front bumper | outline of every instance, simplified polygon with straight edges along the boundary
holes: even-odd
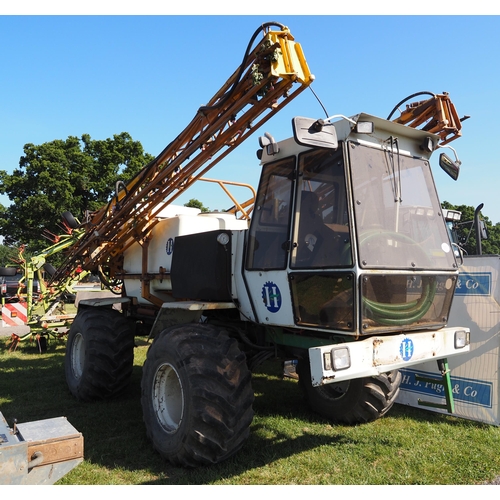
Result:
[[[448,327],[433,331],[423,331],[415,333],[372,337],[362,340],[341,344],[330,345],[310,348],[309,353],[312,385],[316,386],[358,378],[374,376],[394,370],[404,368],[432,360],[437,360],[450,357],[468,352],[470,348],[470,332],[469,328]],[[339,349],[348,349],[350,366],[344,369],[334,370],[332,366],[332,350],[339,351]],[[463,347],[455,347],[457,332],[465,333],[467,341]]]

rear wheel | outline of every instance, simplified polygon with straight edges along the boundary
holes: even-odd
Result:
[[[401,380],[401,373],[397,370],[372,377],[368,377],[314,387],[311,384],[310,368],[308,360],[300,360],[297,369],[299,376],[299,383],[304,393],[311,410],[328,419],[333,423],[348,424],[366,423],[377,419],[385,415],[393,405],[397,397]]]
[[[156,450],[174,465],[194,467],[200,465],[216,463],[226,459],[239,450],[248,436],[253,416],[252,406],[254,397],[251,385],[251,374],[247,366],[245,356],[234,339],[230,338],[224,330],[217,329],[209,325],[188,324],[167,328],[155,339],[149,350],[143,370],[142,385],[142,405],[147,434]]]
[[[131,324],[120,312],[108,309],[94,308],[87,308],[79,311],[70,329],[66,346],[65,363],[65,373],[67,384],[71,392],[77,399],[87,401],[111,398],[119,395],[125,391],[128,386],[133,367],[134,332]]]
[[[77,228],[79,224],[78,223],[70,211],[66,211],[62,213],[62,217],[65,222],[69,227],[69,228],[73,229]]]

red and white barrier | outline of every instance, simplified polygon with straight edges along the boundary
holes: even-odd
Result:
[[[27,302],[18,302],[14,303],[5,304],[2,308],[2,327],[22,326],[27,323]]]

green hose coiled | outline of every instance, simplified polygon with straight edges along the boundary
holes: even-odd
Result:
[[[420,320],[428,311],[434,299],[437,286],[435,277],[431,276],[421,278],[424,281],[422,294],[419,299],[407,303],[393,304],[387,304],[376,302],[363,297],[363,303],[367,312],[367,315],[381,325],[392,326],[403,326]]]

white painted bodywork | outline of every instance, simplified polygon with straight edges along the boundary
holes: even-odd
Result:
[[[445,328],[435,331],[425,331],[416,333],[373,337],[363,340],[348,343],[317,347],[309,349],[309,354],[311,365],[312,386],[317,386],[327,383],[338,382],[357,378],[375,376],[382,373],[411,366],[422,363],[422,360],[433,360],[436,365],[436,360],[463,354],[469,351],[469,345],[458,350],[454,346],[455,331],[459,328]],[[324,369],[324,356],[330,353],[332,349],[338,349],[346,346],[349,350],[351,361],[351,367],[344,370],[335,371]],[[410,359],[403,359],[409,355],[407,345],[412,345],[413,354]]]
[[[171,205],[158,214],[161,220],[153,229],[148,249],[148,273],[158,274],[162,268],[164,273],[170,273],[175,238],[179,236],[205,232],[222,229],[234,230],[247,228],[249,223],[245,220],[239,220],[232,214],[220,212],[206,213],[201,213],[199,209]],[[142,274],[142,247],[136,242],[124,253],[124,271],[128,274]],[[124,283],[128,297],[135,297],[139,303],[150,303],[145,299],[141,297],[141,281],[137,279],[125,279]],[[167,299],[164,293],[171,290],[171,280],[167,277],[161,280],[157,279],[151,281],[151,291],[153,295],[163,299]]]

